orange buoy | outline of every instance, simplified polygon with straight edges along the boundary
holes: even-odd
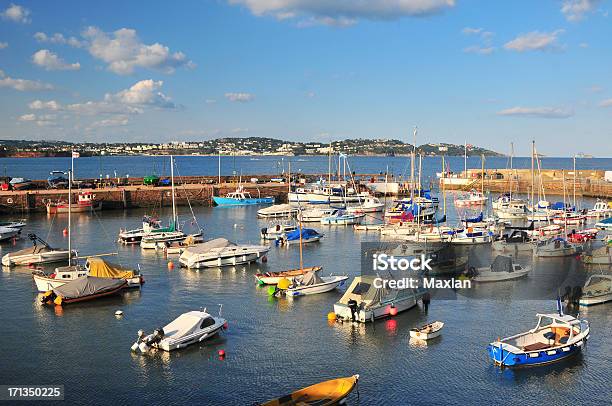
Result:
[[[398,311],[396,307],[393,306],[391,307],[389,312],[391,316],[393,316],[397,315]]]
[[[171,261],[169,261],[167,265],[168,269],[170,270],[174,269],[174,263]]]
[[[329,321],[335,321],[336,319],[336,314],[333,312],[329,312],[327,315],[328,322]]]

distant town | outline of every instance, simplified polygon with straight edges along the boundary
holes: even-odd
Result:
[[[51,157],[70,156],[73,150],[84,156],[117,155],[223,155],[275,155],[282,156],[305,155],[323,155],[341,153],[352,155],[389,156],[411,154],[413,145],[398,140],[388,139],[350,139],[328,143],[314,142],[298,142],[259,137],[249,137],[247,138],[224,138],[202,141],[177,141],[166,143],[73,143],[61,141],[0,140],[0,157]],[[504,156],[497,152],[468,144],[467,146],[444,143],[430,143],[417,146],[417,153],[429,156],[445,155],[450,156],[464,155],[467,149],[467,155]]]

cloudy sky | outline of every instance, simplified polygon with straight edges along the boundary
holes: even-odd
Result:
[[[419,142],[465,142],[507,152],[511,140],[519,153],[528,154],[530,140],[535,138],[542,153],[562,156],[580,152],[612,157],[612,16],[607,16],[612,2],[604,0],[523,0],[505,1],[469,0],[201,0],[177,2],[0,1],[0,139],[59,139],[73,141],[149,141],[198,140],[229,136],[265,136],[295,140],[327,141],[348,138],[394,138],[410,140],[413,125],[419,127]]]

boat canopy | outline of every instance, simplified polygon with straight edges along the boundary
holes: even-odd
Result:
[[[513,272],[512,259],[509,257],[501,255],[498,255],[493,262],[491,266],[491,271],[494,272],[507,272],[505,273]]]
[[[130,269],[105,261],[98,257],[91,257],[87,259],[87,266],[89,270],[89,275],[94,277],[105,278],[110,278],[125,279],[134,277],[134,271]]]
[[[324,283],[323,279],[322,279],[318,276],[317,272],[312,271],[308,271],[310,272],[305,273],[303,277],[301,278],[300,283],[301,286],[310,286],[319,284]]]
[[[578,325],[580,324],[580,320],[570,315],[560,315],[556,313],[551,313],[553,314],[537,314],[537,317],[542,318],[548,318],[554,321],[565,324],[574,325]]]
[[[399,300],[414,295],[413,289],[392,289],[383,287],[377,288],[374,285],[374,281],[378,276],[362,276],[360,277],[355,277],[352,283],[338,302],[339,303],[347,305],[349,300],[353,299],[358,303],[363,305],[366,309],[386,301]]]
[[[163,332],[166,337],[183,337],[196,331],[204,319],[205,319],[211,316],[207,313],[198,311],[189,311],[191,312],[184,313],[170,323],[163,327]]]
[[[200,255],[204,255],[214,250],[217,250],[234,245],[235,244],[224,238],[218,238],[206,242],[189,247],[183,251],[181,255],[181,259],[189,260],[193,258],[196,258]]]
[[[304,228],[301,230],[302,232],[302,239],[311,239],[316,237],[320,235],[319,234],[316,230],[308,228]],[[286,233],[286,237],[288,241],[296,241],[300,239],[300,230],[299,229]]]
[[[66,299],[78,298],[104,292],[118,288],[127,283],[122,279],[114,279],[85,276],[71,281],[61,286],[54,288],[53,291],[56,295]]]

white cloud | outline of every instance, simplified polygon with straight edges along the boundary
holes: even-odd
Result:
[[[179,67],[192,68],[196,65],[181,52],[171,52],[167,46],[157,43],[149,45],[143,44],[138,37],[136,31],[132,29],[123,28],[108,34],[95,27],[89,27],[84,31],[83,36],[88,42],[88,49],[91,55],[107,63],[110,71],[119,74],[131,74],[137,68],[144,68],[156,70],[166,73],[172,73]]]
[[[105,101],[116,101],[122,104],[144,106],[144,105],[153,106],[161,108],[175,108],[176,106],[169,97],[158,90],[163,86],[163,81],[154,81],[151,79],[143,80],[138,82],[128,89],[119,92],[114,95],[105,95]]]
[[[6,42],[0,42],[0,50],[3,49],[7,48],[8,47],[8,43]]]
[[[522,116],[526,117],[549,118],[567,118],[573,116],[574,112],[570,109],[557,107],[522,107],[519,106],[507,109],[497,112],[497,115],[506,116]]]
[[[72,36],[67,38],[61,33],[56,33],[52,35],[48,35],[42,32],[38,32],[34,34],[34,38],[41,43],[48,43],[65,45],[69,45],[78,48],[82,47],[86,45],[86,41],[81,41],[76,38]]]
[[[12,4],[0,14],[3,19],[9,20],[14,22],[23,23],[30,23],[31,19],[29,18],[30,10],[18,5]]]
[[[67,63],[62,59],[54,53],[46,49],[41,49],[32,55],[32,62],[37,65],[49,71],[54,70],[80,70],[80,63]]]
[[[558,36],[564,32],[562,29],[547,33],[535,31],[521,35],[505,44],[504,49],[520,52],[531,51],[543,51],[547,50],[560,49],[557,40],[558,40]]]
[[[46,114],[38,115],[30,113],[31,114],[25,114],[19,117],[17,121],[24,122],[33,123],[40,127],[56,126],[55,120],[57,115],[53,114]]]
[[[478,28],[466,27],[462,29],[462,33],[466,35],[471,35],[480,34],[483,30],[482,28]]]
[[[256,96],[250,93],[240,92],[227,92],[229,93],[225,93],[225,97],[230,101],[235,102],[249,102],[254,100],[255,97]]]
[[[463,49],[463,52],[468,53],[473,53],[477,54],[488,55],[494,52],[496,48],[492,47],[484,47],[476,45],[474,46],[470,46]]]
[[[231,133],[234,134],[246,133],[250,131],[249,130],[248,128],[235,128],[231,130]]]
[[[15,90],[22,91],[33,91],[50,90],[54,88],[51,84],[44,83],[39,81],[23,79],[12,78],[8,76],[0,69],[0,87],[6,87],[11,88]]]
[[[122,126],[126,126],[129,122],[128,116],[123,115],[119,115],[114,117],[93,122],[90,126],[87,127],[87,130],[90,131],[97,128],[115,127]]]
[[[612,98],[608,99],[606,99],[601,101],[599,104],[600,107],[612,107]]]
[[[18,120],[23,122],[34,121],[36,120],[36,115],[34,114],[25,114],[21,116],[20,116]]]
[[[562,5],[561,11],[565,16],[568,21],[576,22],[582,20],[585,16],[585,15],[594,11],[601,0],[563,0]]]
[[[316,24],[332,25],[345,27],[356,23],[358,19],[375,20],[396,20],[403,17],[412,16],[425,16],[441,12],[455,5],[455,0],[315,0],[229,0],[229,4],[246,6],[255,16],[270,15],[280,20],[304,17],[308,18],[300,23],[300,27]]]
[[[28,105],[31,110],[46,110],[57,111],[62,109],[62,107],[58,102],[53,100],[45,102],[44,102],[40,100],[35,100]]]

